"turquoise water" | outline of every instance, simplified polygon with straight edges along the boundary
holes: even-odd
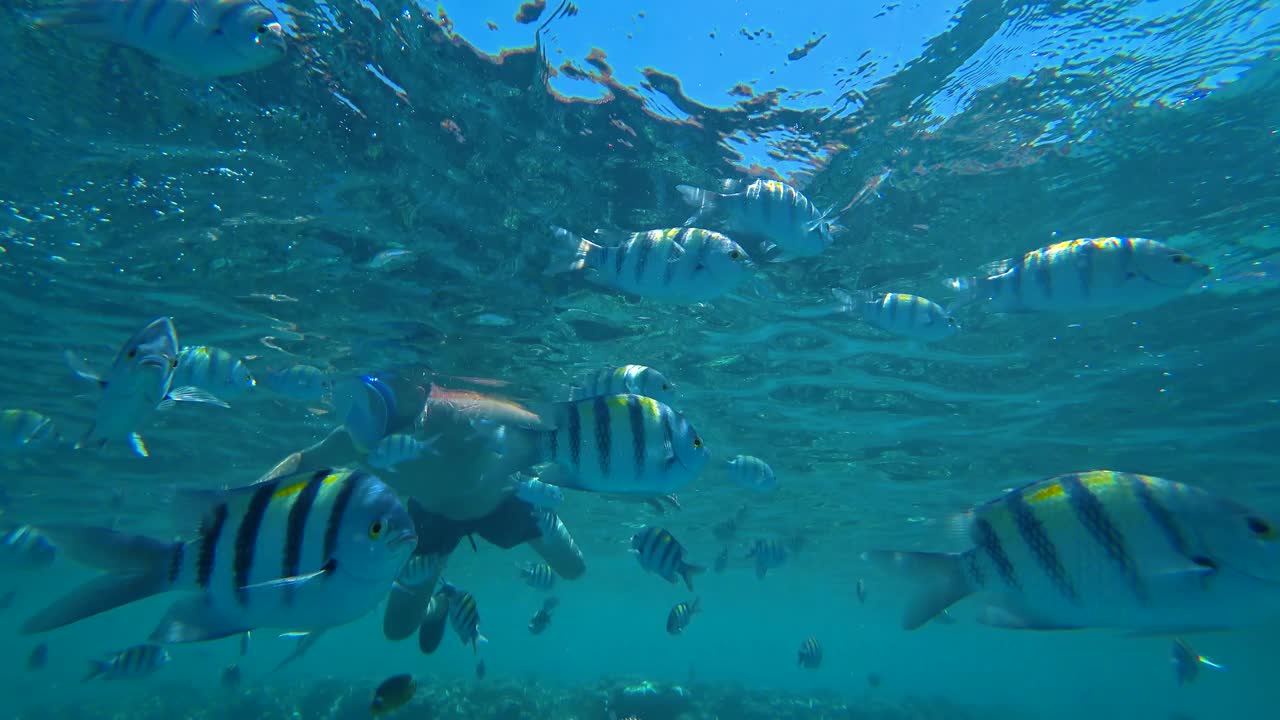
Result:
[[[0,407],[38,410],[56,421],[59,441],[5,456],[1,524],[85,522],[165,537],[173,489],[248,485],[286,454],[320,440],[335,423],[333,406],[253,389],[224,408],[186,403],[140,427],[152,457],[71,447],[95,412],[95,390],[68,369],[66,352],[104,369],[127,337],[156,316],[172,316],[183,344],[215,345],[243,358],[257,377],[304,362],[338,378],[378,369],[430,368],[447,385],[455,375],[500,380],[506,396],[538,402],[586,371],[633,362],[658,368],[680,387],[679,404],[719,461],[743,452],[766,458],[779,477],[776,493],[751,494],[711,468],[679,494],[682,509],[658,516],[645,506],[569,490],[560,514],[587,558],[588,573],[555,589],[561,603],[546,634],[524,629],[544,596],[521,582],[514,564],[537,558],[527,547],[458,546],[447,576],[474,594],[481,608],[486,678],[474,680],[476,657],[449,632],[436,654],[382,638],[380,610],[327,634],[300,662],[271,674],[295,642],[259,631],[242,659],[238,638],[172,647],[173,662],[148,679],[81,684],[86,662],[144,641],[170,600],[158,597],[37,637],[17,635],[21,621],[88,575],[64,558],[41,572],[0,571],[0,593],[15,587],[14,605],[0,612],[0,715],[16,717],[364,717],[375,686],[392,673],[415,673],[421,690],[403,717],[605,717],[600,697],[641,680],[685,686],[699,704],[684,717],[814,717],[1222,718],[1264,714],[1274,707],[1274,626],[1194,636],[1194,648],[1230,668],[1178,688],[1169,661],[1169,637],[1130,639],[1111,629],[1045,634],[985,628],[957,607],[957,624],[901,630],[903,589],[861,563],[863,549],[956,550],[947,518],[1035,478],[1102,467],[1196,484],[1276,515],[1277,321],[1280,101],[1280,8],[1271,2],[925,2],[833,8],[821,2],[594,3],[545,25],[515,23],[516,2],[417,6],[343,1],[293,7],[289,56],[269,68],[211,82],[180,76],[134,51],[32,26],[29,5],[0,9],[0,108],[0,291],[6,340],[0,350]],[[611,294],[574,278],[544,276],[553,223],[578,231],[679,227],[690,213],[674,189],[751,173],[793,181],[822,209],[835,205],[845,229],[821,256],[759,266],[753,282],[709,304],[663,304]],[[957,336],[929,344],[893,336],[847,315],[830,315],[832,287],[869,288],[954,300],[947,279],[1061,240],[1112,235],[1159,238],[1215,266],[1214,274],[1173,301],[1130,312],[1004,315],[964,306]],[[746,506],[727,570],[697,578],[704,610],[680,638],[663,631],[668,608],[692,594],[638,570],[627,541],[643,524],[663,524],[705,565],[723,548],[712,528]],[[752,540],[769,538],[794,548],[787,563],[758,581],[745,554]],[[797,669],[795,651],[809,634],[821,639],[826,659],[816,671]],[[230,662],[242,666],[245,688],[223,693],[218,677]],[[512,716],[503,703],[520,694],[543,697],[541,708]],[[27,652],[46,640],[48,666],[28,671]],[[741,686],[758,692],[743,708],[726,704]],[[797,61],[786,55],[826,32],[828,36]]]

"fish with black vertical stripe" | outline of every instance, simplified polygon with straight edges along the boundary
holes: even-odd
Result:
[[[833,289],[832,293],[840,304],[841,311],[858,315],[868,323],[894,335],[924,342],[941,340],[955,335],[960,329],[955,319],[940,305],[924,297],[903,293],[874,293],[870,291],[861,291],[852,295],[839,289]]]
[[[775,180],[758,179],[746,185],[737,179],[724,181],[719,192],[680,184],[676,188],[686,202],[697,210],[686,222],[686,226],[719,221],[726,230],[761,238],[764,242],[762,249],[774,261],[784,261],[796,258],[817,256],[832,244],[839,229],[830,215],[834,207],[823,212],[807,197],[794,186]]]
[[[731,292],[745,279],[752,264],[747,252],[733,240],[719,233],[697,228],[671,228],[629,234],[599,230],[594,234],[598,243],[577,236],[566,229],[552,226],[557,245],[545,273],[549,275],[573,272],[583,273],[590,282],[644,298],[673,302],[698,302],[711,300]]]
[[[474,655],[478,651],[478,645],[487,643],[488,639],[479,630],[480,617],[476,600],[472,594],[446,582],[442,584],[441,593],[448,598],[449,609],[448,616],[452,626],[462,642],[472,646]]]
[[[169,663],[171,658],[167,650],[160,646],[152,644],[143,644],[128,648],[103,659],[90,661],[90,668],[83,680],[88,681],[94,679],[112,680],[137,678],[150,675]]]
[[[705,571],[704,567],[691,564],[685,560],[685,549],[667,529],[655,527],[648,527],[632,536],[629,552],[635,554],[642,568],[675,584],[682,577],[689,590],[693,590],[692,578],[696,574]]]
[[[973,546],[957,554],[872,550],[863,558],[916,583],[902,622],[908,630],[921,626],[964,597],[976,594],[986,605],[978,620],[988,625],[1028,630],[1119,628],[1142,634],[1178,633],[1250,626],[1275,619],[1280,598],[1280,533],[1272,521],[1241,504],[1194,487],[1150,476],[1103,470],[1054,476],[1016,489],[967,513],[958,525]]]
[[[417,543],[414,523],[394,492],[376,477],[359,470],[327,470],[289,475],[238,489],[185,492],[177,502],[201,517],[195,539],[167,542],[105,528],[51,524],[40,527],[73,561],[105,572],[43,609],[24,623],[24,634],[49,631],[163,592],[183,592],[151,635],[151,642],[174,643],[213,640],[265,627],[312,633],[349,622],[369,612],[388,592]]]
[[[554,427],[550,430],[519,429],[520,436],[537,447],[534,451],[538,463],[554,463],[559,472],[542,475],[544,481],[567,488],[620,495],[668,495],[682,489],[701,473],[711,455],[701,437],[684,416],[652,398],[623,394],[555,404],[543,415]],[[512,441],[514,433],[508,433],[508,442]]]
[[[282,25],[275,13],[256,0],[65,0],[43,8],[34,20],[37,27],[64,27],[85,36],[134,48],[154,58],[169,69],[194,77],[221,77],[257,70],[275,63],[286,55],[286,46]]]
[[[1010,259],[987,266],[988,277],[953,278],[949,284],[962,294],[953,307],[975,301],[984,301],[996,312],[1016,313],[1103,310],[1133,310],[1153,307],[1178,297],[1212,273],[1212,268],[1188,254],[1156,240],[1140,238],[1103,237],[1064,241],[1029,252],[1016,261]]]

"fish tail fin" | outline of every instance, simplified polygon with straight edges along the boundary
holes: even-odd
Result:
[[[693,592],[693,576],[702,573],[706,571],[706,567],[702,566],[685,563],[681,568],[679,572],[689,590]]]
[[[109,662],[92,658],[89,662],[89,667],[85,675],[82,679],[82,682],[87,682],[96,678],[105,673],[110,666]]]
[[[957,292],[957,297],[945,308],[948,315],[956,310],[975,301],[977,298],[980,279],[974,275],[969,277],[955,277],[947,280],[948,287]]]
[[[550,226],[557,243],[551,254],[551,259],[544,273],[550,275],[595,268],[603,264],[607,249],[560,227]]]
[[[916,584],[916,592],[910,597],[903,618],[903,629],[913,630],[923,625],[952,605],[970,594],[972,589],[964,573],[962,555],[954,554],[875,550],[863,553],[863,559],[884,570],[904,577]]]
[[[719,193],[687,185],[676,185],[676,189],[687,204],[695,208],[694,214],[687,219],[684,224],[690,226],[697,222],[704,215],[715,212]]]
[[[21,630],[23,634],[46,632],[169,590],[173,584],[174,569],[180,569],[184,543],[166,543],[142,536],[126,534],[105,528],[74,526],[44,526],[40,531],[75,561],[106,572],[60,598],[27,620]]]

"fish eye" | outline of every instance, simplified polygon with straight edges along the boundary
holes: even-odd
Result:
[[[693,445],[694,449],[701,449],[703,446],[703,442],[701,438],[696,435],[693,440]]]
[[[138,352],[136,348],[131,348],[127,353],[127,358],[132,359],[136,357]]]
[[[1185,254],[1178,253],[1180,254],[1175,254],[1172,258],[1172,262],[1176,264],[1185,264],[1190,262],[1190,257]]]
[[[266,23],[262,23],[256,29],[256,33],[261,36],[266,34],[270,31]]]
[[[737,250],[733,250],[729,253],[729,257],[733,260],[737,260],[741,258],[741,253]]]
[[[175,356],[170,362],[170,364],[171,368],[175,368],[176,369],[179,363],[178,364],[178,360]]]
[[[369,526],[369,537],[372,539],[376,539],[382,534],[384,527],[382,520],[376,520]]]
[[[1246,519],[1249,530],[1257,536],[1263,538],[1271,538],[1274,534],[1274,529],[1271,524],[1259,518],[1251,516]]]

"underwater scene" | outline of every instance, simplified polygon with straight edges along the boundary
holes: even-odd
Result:
[[[1235,718],[1273,713],[1280,623],[1280,313],[1280,3],[1263,0],[546,1],[226,0],[5,0],[0,5],[0,299],[0,718],[657,720]]]

